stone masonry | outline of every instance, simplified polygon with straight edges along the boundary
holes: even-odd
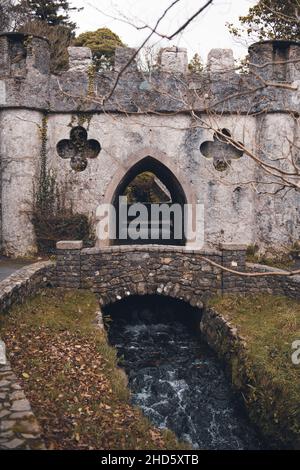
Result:
[[[284,276],[264,277],[246,277],[226,272],[208,262],[208,260],[236,271],[242,272],[246,270],[246,247],[223,245],[220,250],[209,251],[191,250],[185,247],[155,246],[122,246],[118,247],[83,249],[81,242],[58,242],[56,273],[54,277],[56,285],[61,287],[91,289],[99,295],[100,304],[104,306],[131,295],[149,295],[153,294],[164,295],[184,300],[194,306],[202,307],[204,302],[211,296],[218,294],[231,293],[269,292],[278,295],[286,295],[296,299],[300,299],[300,276],[288,277]],[[271,268],[260,266],[255,266],[256,271],[270,272]],[[247,271],[255,268],[250,264]],[[203,257],[208,258],[206,262]]]
[[[207,68],[202,74],[187,72],[187,50],[174,47],[163,49],[160,54],[160,65],[150,73],[144,72],[134,60],[119,78],[118,74],[135,52],[129,48],[117,48],[114,69],[96,73],[91,70],[91,52],[86,48],[69,48],[69,69],[56,76],[49,73],[49,45],[46,39],[13,33],[0,35],[0,120],[1,200],[2,212],[1,244],[3,253],[13,256],[25,255],[36,251],[35,235],[30,215],[42,157],[46,154],[47,168],[55,173],[57,186],[76,213],[84,213],[90,217],[94,228],[96,224],[96,212],[99,204],[112,202],[121,183],[133,166],[150,157],[169,171],[182,189],[187,203],[204,205],[204,249],[216,249],[219,243],[244,245],[255,244],[279,247],[290,245],[299,238],[299,194],[292,190],[275,196],[256,191],[248,183],[254,181],[265,181],[266,176],[246,154],[221,141],[216,131],[223,130],[261,158],[272,157],[272,162],[280,163],[282,155],[289,155],[289,142],[295,142],[295,149],[300,147],[298,121],[300,98],[299,43],[283,41],[258,43],[249,49],[251,66],[249,73],[239,74],[235,72],[232,51],[216,49],[209,54]],[[79,133],[82,138],[82,153],[74,144]],[[208,128],[213,114],[215,129]],[[277,58],[286,58],[278,65]]]
[[[29,402],[26,398],[24,393],[15,375],[11,369],[10,363],[8,361],[6,365],[0,365],[0,450],[13,450],[17,449],[30,450],[41,450],[46,448],[41,438],[41,430],[37,421],[33,413]]]

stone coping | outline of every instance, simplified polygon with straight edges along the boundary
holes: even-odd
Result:
[[[1,303],[3,296],[7,295],[17,288],[20,288],[27,283],[28,283],[33,276],[43,272],[47,268],[51,268],[55,264],[51,261],[40,261],[42,262],[37,262],[27,266],[21,268],[0,282],[0,313],[1,311]]]
[[[228,244],[222,243],[220,244],[220,248],[221,250],[230,251],[246,251],[247,249],[247,245],[239,244]]]
[[[56,248],[59,250],[79,250],[83,248],[83,241],[60,241],[56,243]]]
[[[184,247],[180,246],[166,245],[120,245],[118,246],[100,247],[86,248],[82,250],[82,254],[93,254],[110,253],[121,252],[119,253],[128,252],[150,252],[173,253],[178,253],[195,254],[211,256],[222,256],[222,252],[218,250],[214,249],[207,248],[203,249],[195,249],[191,247],[186,246]]]

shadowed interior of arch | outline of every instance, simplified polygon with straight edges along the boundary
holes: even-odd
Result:
[[[203,309],[191,305],[186,301],[180,298],[175,298],[165,295],[154,294],[150,295],[132,295],[116,301],[107,305],[102,309],[104,317],[111,317],[112,320],[120,321],[122,319],[129,323],[131,322],[136,323],[141,321],[147,324],[154,323],[159,323],[162,319],[168,323],[178,321],[188,326],[193,334],[199,335],[199,323],[203,313]]]
[[[116,210],[117,220],[117,237],[114,244],[155,244],[178,245],[185,245],[185,232],[184,228],[186,223],[184,211],[184,206],[187,202],[185,194],[181,185],[176,177],[171,170],[159,161],[149,155],[132,166],[122,179],[116,189],[113,198],[112,202]],[[148,216],[148,222],[139,226],[140,233],[149,235],[147,238],[140,238],[133,240],[129,236],[125,238],[120,236],[121,230],[124,235],[124,230],[128,235],[128,225],[135,218],[128,214],[132,205],[138,203],[142,203],[147,210]],[[167,211],[163,217],[161,212],[158,217],[153,217],[152,209],[154,204],[163,204],[170,208],[175,204],[181,207],[181,217],[174,218],[174,214],[172,210]],[[127,219],[123,221],[120,215],[119,198],[126,195],[128,204]],[[181,237],[175,236],[174,224],[180,224]],[[139,213],[135,215],[138,217]]]

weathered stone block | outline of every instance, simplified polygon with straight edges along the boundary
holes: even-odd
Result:
[[[187,49],[184,48],[172,47],[161,49],[159,56],[159,63],[162,71],[170,73],[177,73],[186,74],[188,70],[188,62]]]
[[[92,53],[90,48],[86,47],[68,47],[69,59],[69,69],[72,71],[85,71],[87,72],[90,66],[91,68],[92,65]]]
[[[83,246],[83,241],[59,241],[58,243],[57,241],[56,248],[59,250],[81,250]]]
[[[211,74],[216,74],[221,73],[223,74],[234,73],[234,68],[235,68],[233,52],[231,49],[212,49],[208,55],[208,69]]]

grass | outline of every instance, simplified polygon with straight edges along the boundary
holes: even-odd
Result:
[[[108,344],[105,333],[93,325],[98,304],[93,293],[75,290],[48,289],[21,306],[14,307],[8,314],[0,316],[0,335],[6,343],[13,368],[22,382],[25,392],[42,427],[47,449],[189,449],[188,444],[180,444],[170,431],[162,431],[154,428],[138,409],[130,405],[130,395],[123,372],[117,366],[116,350]]]
[[[262,294],[254,296],[226,296],[212,300],[211,305],[237,327],[239,334],[245,338],[247,345],[246,349],[247,355],[240,361],[232,362],[232,367],[240,368],[240,370],[233,371],[233,381],[235,375],[240,376],[241,368],[246,367],[248,384],[243,392],[249,406],[249,410],[252,417],[263,429],[264,433],[291,447],[300,448],[300,366],[294,365],[291,357],[293,352],[292,343],[296,340],[300,340],[300,303],[287,298]]]
[[[247,262],[255,264],[259,264],[267,266],[285,270],[290,270],[294,268],[295,264],[295,260],[288,258],[282,257],[277,259],[271,258],[265,256],[251,255],[247,255],[246,260]]]
[[[299,246],[297,242],[290,247],[289,251],[283,252],[275,252],[271,255],[263,254],[259,254],[259,249],[258,245],[248,245],[246,252],[246,261],[250,263],[260,264],[276,268],[285,270],[289,270],[294,269],[296,263],[295,261],[298,256],[299,250]]]

